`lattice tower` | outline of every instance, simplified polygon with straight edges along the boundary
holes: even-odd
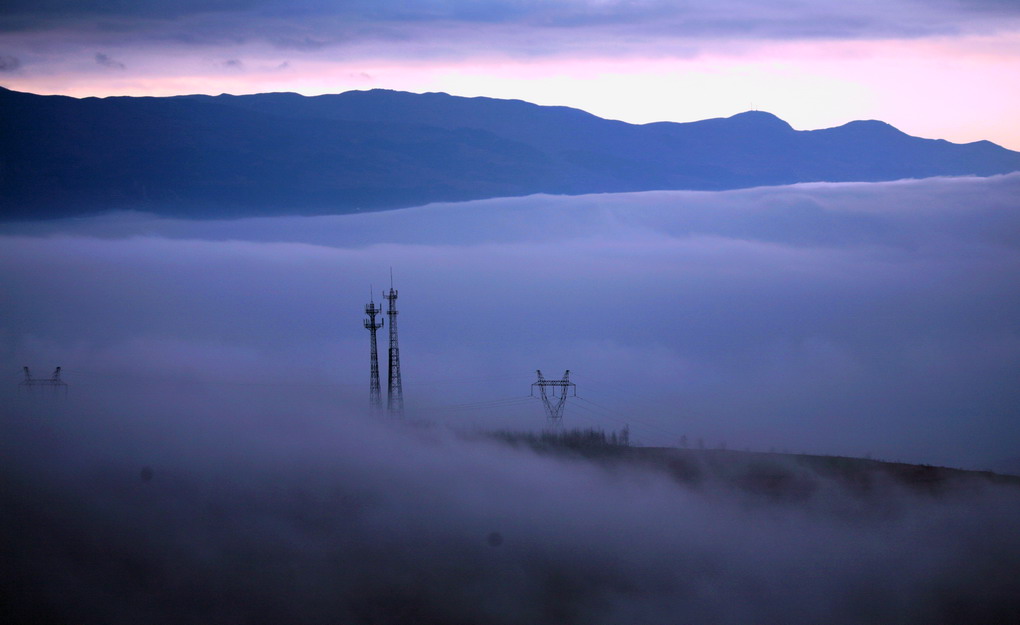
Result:
[[[562,419],[567,397],[571,389],[576,396],[576,385],[569,381],[569,370],[565,371],[563,378],[559,380],[546,380],[540,370],[537,370],[537,381],[531,385],[533,394],[535,386],[539,388],[540,396],[546,412],[548,428],[557,430],[562,427]],[[557,389],[561,389],[558,396]],[[551,388],[551,393],[546,390]]]
[[[365,307],[365,314],[369,316],[364,321],[364,327],[370,331],[371,362],[370,367],[370,408],[374,414],[381,414],[382,408],[381,391],[377,344],[377,330],[383,327],[384,323],[383,319],[376,320],[376,316],[382,312],[382,307],[374,304],[374,297],[370,297],[370,301]]]
[[[389,361],[387,407],[389,415],[399,417],[403,416],[404,407],[401,378],[397,326],[397,316],[396,301],[399,293],[392,286],[392,276],[391,279],[391,289],[383,294],[388,303],[387,316],[389,320]]]

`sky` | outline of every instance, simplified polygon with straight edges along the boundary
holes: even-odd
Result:
[[[285,413],[365,412],[368,400],[368,334],[362,326],[363,306],[396,276],[404,393],[409,417],[463,430],[540,429],[546,425],[542,405],[529,395],[538,369],[551,379],[570,369],[579,399],[567,401],[565,425],[617,430],[629,425],[634,440],[645,445],[677,445],[683,436],[711,447],[851,456],[979,469],[1015,470],[1020,440],[1017,426],[1020,298],[1020,174],[987,178],[951,178],[881,183],[810,184],[723,192],[660,192],[507,198],[352,215],[180,221],[134,213],[0,225],[0,287],[9,302],[0,313],[0,360],[12,378],[4,391],[15,394],[22,365],[44,376],[60,365],[71,388],[70,401],[160,405],[179,395],[209,398],[201,411],[223,421],[247,412],[253,401]]]
[[[78,96],[205,94],[292,91],[308,95],[374,88],[520,99],[547,105],[566,105],[625,122],[692,121],[757,109],[772,112],[799,129],[827,128],[858,119],[881,119],[912,135],[962,142],[990,140],[1014,150],[1020,149],[1020,80],[1020,4],[1010,0],[766,0],[619,1],[615,0],[423,0],[411,3],[393,0],[212,0],[206,1],[8,0],[0,11],[0,85],[21,91]]]

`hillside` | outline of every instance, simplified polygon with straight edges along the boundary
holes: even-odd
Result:
[[[603,432],[592,430],[573,430],[555,434],[548,433],[496,432],[494,437],[516,447],[527,447],[544,454],[591,461],[612,470],[628,467],[664,473],[684,487],[707,492],[736,491],[748,495],[776,501],[805,502],[820,494],[839,492],[862,501],[882,499],[893,489],[925,495],[940,496],[997,485],[1020,489],[1020,476],[998,474],[990,471],[978,471],[859,458],[818,455],[712,449],[687,449],[667,447],[643,447],[617,443],[615,433],[610,441]]]
[[[798,131],[773,115],[759,111],[690,123],[631,124],[602,119],[576,109],[540,106],[519,101],[376,90],[310,97],[285,93],[233,96],[75,98],[36,95],[0,89],[0,219],[57,218],[121,208],[195,217],[339,213],[535,193],[574,194],[672,189],[719,190],[812,181],[874,181],[947,175],[990,175],[1020,170],[1020,154],[984,141],[964,145],[911,137],[880,121],[859,121],[826,130]]]
[[[0,618],[9,623],[296,623],[605,625],[670,622],[713,623],[1015,623],[1020,612],[1020,548],[1016,528],[1020,489],[982,479],[951,479],[938,489],[912,489],[879,476],[866,488],[848,488],[788,456],[601,446],[602,454],[538,454],[489,441],[465,440],[441,428],[406,428],[367,419],[306,419],[298,412],[281,414],[280,429],[227,412],[222,419],[193,418],[197,411],[168,407],[178,419],[161,419],[158,412],[13,410],[0,410],[0,539],[2,545]],[[840,477],[881,464],[833,459]]]

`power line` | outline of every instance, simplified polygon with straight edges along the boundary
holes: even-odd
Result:
[[[587,415],[579,415],[585,418],[600,423],[605,423],[604,419],[607,418],[605,414],[601,414],[582,404],[574,404],[575,407],[585,411],[591,415],[595,415],[599,419],[597,420],[591,416]],[[615,421],[620,421],[615,419],[611,419]],[[624,422],[625,427],[628,425]]]
[[[601,405],[579,396],[576,398],[605,412],[607,418],[611,418],[625,424],[635,423],[651,429],[656,430],[660,433],[674,439],[678,437],[677,433],[664,428],[661,426],[634,418],[630,415],[623,415]]]
[[[502,399],[477,401],[478,402],[470,402],[459,404],[446,405],[443,407],[452,408],[467,408],[478,407],[495,406],[507,404],[517,404],[530,403],[536,399],[531,396],[522,396],[520,397],[506,398]]]
[[[519,375],[498,375],[494,376],[461,376],[449,378],[438,378],[431,380],[416,380],[410,383],[414,388],[422,387],[445,386],[461,384],[468,382],[482,382],[508,380],[512,379],[517,380],[521,379]]]

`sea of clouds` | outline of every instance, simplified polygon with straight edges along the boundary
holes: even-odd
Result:
[[[3,392],[15,392],[22,365],[43,376],[62,365],[74,401],[86,393],[157,394],[178,388],[243,407],[250,398],[350,412],[367,406],[368,334],[362,326],[364,304],[390,286],[390,267],[397,287],[403,379],[409,415],[458,427],[541,428],[544,414],[537,402],[479,411],[461,411],[461,404],[526,397],[538,369],[554,379],[569,369],[582,401],[567,403],[567,425],[618,429],[626,423],[645,444],[675,444],[681,435],[732,448],[782,449],[983,468],[1017,456],[1020,350],[1020,174],[986,179],[937,179],[874,184],[812,184],[716,193],[674,192],[501,199],[347,216],[193,221],[129,214],[53,222],[0,224],[0,285],[7,301],[0,315],[0,360],[11,377]]]
[[[5,582],[16,615],[40,614],[56,622],[638,623],[643,622],[1001,622],[1020,613],[1015,573],[1020,559],[1016,489],[988,487],[938,499],[883,489],[867,507],[835,487],[808,506],[750,504],[736,493],[689,490],[658,474],[570,463],[460,437],[454,431],[542,428],[542,405],[527,397],[537,369],[554,378],[569,368],[579,397],[567,403],[567,426],[631,429],[632,438],[647,445],[675,445],[682,434],[711,446],[862,456],[984,469],[1018,456],[1020,389],[1020,175],[865,184],[812,184],[716,193],[674,192],[500,199],[343,216],[186,221],[133,213],[74,220],[0,224],[0,358],[9,380],[1,390]],[[401,357],[408,418],[434,427],[394,428],[367,418],[368,334],[361,325],[363,305],[389,284],[391,266],[398,298]],[[25,365],[39,378],[62,366],[67,396],[18,386]]]

